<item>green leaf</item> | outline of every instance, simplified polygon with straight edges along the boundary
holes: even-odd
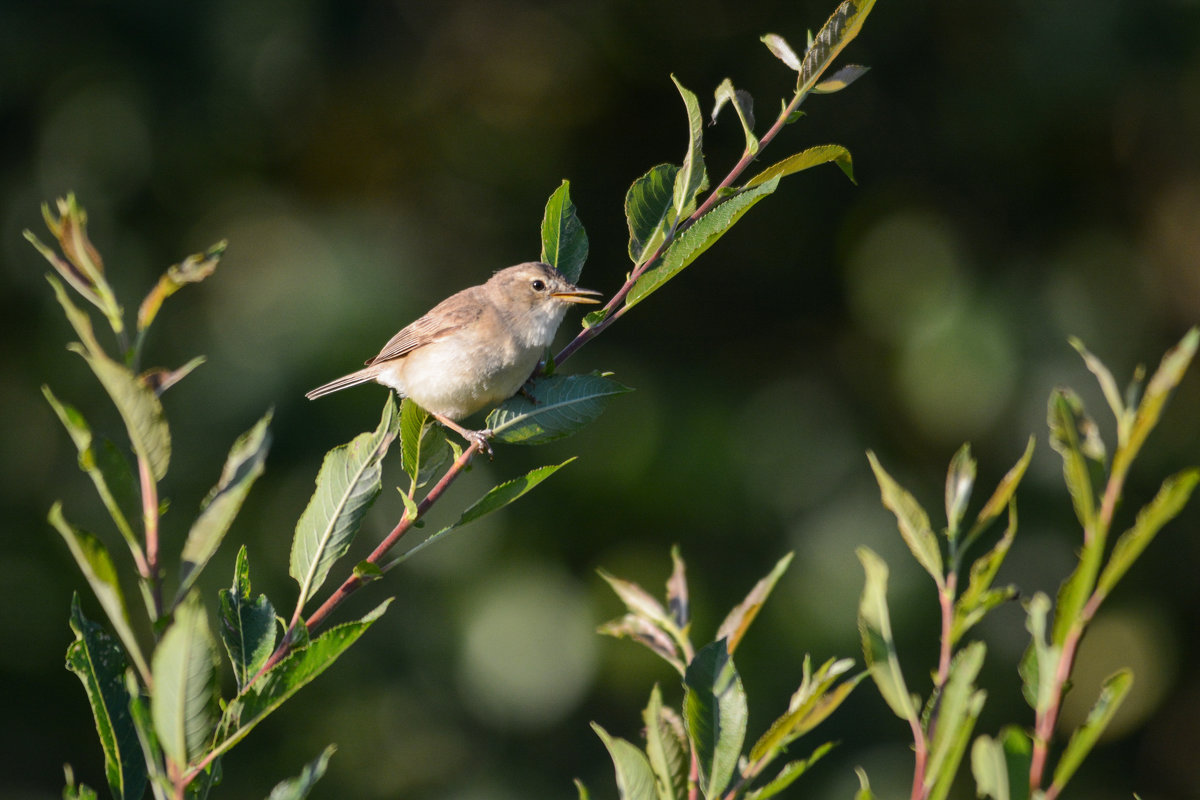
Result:
[[[114,797],[120,800],[143,797],[146,780],[146,769],[138,743],[136,730],[130,715],[130,697],[124,682],[126,662],[119,646],[101,626],[87,619],[80,608],[78,594],[73,594],[70,626],[76,638],[67,649],[65,666],[79,677],[88,696],[103,753],[106,779]]]
[[[1133,410],[1126,408],[1119,388],[1111,373],[1099,358],[1088,351],[1081,340],[1071,336],[1068,341],[1084,360],[1087,367],[1097,379],[1104,397],[1114,415],[1117,425],[1119,446],[1123,446],[1128,440],[1129,429],[1133,419]]]
[[[392,600],[388,598],[360,620],[331,627],[301,649],[294,650],[259,679],[248,693],[244,693],[228,704],[221,729],[230,732],[215,748],[216,755],[226,752],[248,734],[256,725],[329,667],[382,615]]]
[[[976,462],[971,457],[969,444],[963,444],[952,459],[948,471],[945,492],[945,507],[948,526],[947,535],[952,541],[956,539],[960,524],[969,502],[977,472]]]
[[[950,641],[952,648],[970,628],[980,620],[987,611],[1017,594],[1015,588],[1010,587],[992,592],[991,584],[1014,540],[1017,527],[1016,501],[1010,501],[1009,523],[1003,535],[989,551],[974,561],[970,569],[968,586],[955,602]]]
[[[1096,505],[1095,480],[1103,466],[1104,452],[1095,423],[1085,414],[1081,399],[1071,389],[1057,388],[1051,394],[1048,406],[1048,421],[1051,447],[1062,456],[1064,479],[1071,497],[1077,517],[1086,530],[1092,531],[1095,525]]]
[[[1051,791],[1060,794],[1069,780],[1093,748],[1132,687],[1133,675],[1129,669],[1122,669],[1110,676],[1103,684],[1099,696],[1082,725],[1073,733],[1054,771]]]
[[[649,763],[657,778],[658,800],[685,800],[690,756],[682,721],[674,711],[663,706],[660,688],[654,684],[649,703],[643,712],[647,743],[646,750]]]
[[[867,774],[862,767],[856,767],[855,771],[859,781],[860,787],[856,793],[854,800],[875,800],[875,796],[871,790]]]
[[[141,675],[148,679],[150,673],[131,627],[126,604],[111,556],[104,544],[91,533],[73,526],[65,520],[60,503],[56,502],[49,511],[48,520],[64,539],[76,562],[125,648],[126,652]]]
[[[169,267],[152,290],[145,297],[139,309],[137,324],[138,331],[143,331],[150,326],[157,314],[164,300],[188,284],[201,282],[214,272],[227,246],[227,241],[221,241],[211,246],[207,252],[189,255],[178,264]]]
[[[881,491],[882,502],[896,517],[901,535],[918,562],[933,578],[938,587],[944,586],[943,564],[938,541],[931,527],[927,514],[911,494],[892,479],[882,466],[873,452],[868,452],[868,457]]]
[[[274,649],[277,638],[275,609],[264,594],[252,596],[247,554],[244,544],[237,555],[232,588],[219,591],[221,636],[232,665],[239,692],[245,689],[248,683],[265,663]]]
[[[822,164],[835,163],[850,180],[854,184],[853,164],[851,155],[847,149],[840,145],[822,145],[811,147],[774,164],[750,179],[745,185],[746,189],[756,187],[774,179],[779,179]]]
[[[886,598],[888,567],[880,557],[868,548],[859,546],[855,551],[865,571],[865,583],[859,606],[858,623],[862,640],[866,665],[884,700],[897,716],[910,722],[917,721],[917,712],[912,697],[907,690],[896,652]]]
[[[332,565],[347,552],[365,514],[381,490],[381,462],[398,431],[399,420],[393,396],[389,393],[380,424],[374,432],[361,434],[347,444],[335,448],[326,455],[316,481],[317,488],[297,524],[291,554],[289,574],[301,585],[297,608],[302,608],[323,583]]]
[[[630,186],[625,199],[625,212],[630,234],[628,252],[635,266],[639,266],[649,259],[663,242],[666,230],[672,223],[673,191],[679,168],[671,164],[661,164],[654,167]]]
[[[869,67],[851,64],[840,69],[828,78],[815,84],[811,91],[815,94],[831,94],[842,90],[861,77],[869,71]]]
[[[573,780],[578,792],[578,800],[590,800],[590,795],[586,787],[581,780],[577,778]]]
[[[152,662],[154,691],[151,700],[151,714],[159,742],[168,759],[181,769],[206,752],[219,717],[219,656],[208,626],[205,610],[196,592],[192,592],[175,610],[174,619],[163,635],[154,653]]]
[[[336,746],[331,744],[315,759],[304,767],[300,775],[283,781],[277,784],[269,795],[268,800],[304,800],[308,795],[317,781],[324,775],[329,760],[336,750]]]
[[[799,57],[784,38],[776,34],[767,34],[759,38],[777,58],[794,71],[799,72],[801,68],[801,62]]]
[[[1182,511],[1200,479],[1200,469],[1192,467],[1166,478],[1153,500],[1140,510],[1133,526],[1119,537],[1097,583],[1097,590],[1103,596],[1107,596],[1157,534],[1159,530]]]
[[[677,225],[692,214],[696,206],[696,196],[708,185],[703,154],[703,119],[698,100],[693,92],[687,89],[672,75],[671,77],[685,104],[689,126],[689,138],[688,147],[681,167],[675,178],[673,190],[673,225]]]
[[[686,574],[686,567],[677,544],[671,547],[671,556],[673,565],[672,572],[666,584],[667,591],[666,596],[667,604],[673,621],[679,630],[683,630],[687,628],[690,622],[690,605]]]
[[[807,94],[818,82],[821,76],[850,41],[856,37],[875,3],[875,0],[845,0],[835,11],[818,33],[806,52],[799,70],[797,92],[801,95]]]
[[[815,676],[809,674],[809,659],[806,655],[804,662],[805,679],[790,701],[788,712],[776,720],[754,745],[749,754],[751,764],[768,763],[787,748],[791,742],[815,728],[836,710],[867,673],[862,673],[839,684],[834,688],[835,680],[854,666],[851,659],[829,660],[820,668]]]
[[[1054,621],[1050,640],[1056,645],[1062,645],[1073,627],[1083,622],[1081,615],[1095,587],[1103,556],[1103,540],[1095,535],[1090,541],[1086,541],[1080,552],[1080,559],[1078,565],[1060,586],[1056,599]]]
[[[129,521],[130,516],[136,513],[137,507],[132,476],[128,463],[112,444],[106,440],[96,443],[88,423],[75,408],[58,400],[47,385],[42,387],[43,394],[68,432],[78,451],[78,462],[81,470],[90,477],[101,499],[122,536],[139,564],[144,563],[144,553]]]
[[[588,239],[583,226],[577,215],[575,207],[570,198],[569,181],[564,180],[547,201],[541,229],[542,248],[540,260],[553,266],[573,284],[578,281],[588,254]]]
[[[723,201],[699,218],[675,238],[660,261],[640,277],[627,295],[625,305],[631,307],[639,303],[688,266],[727,232],[757,202],[775,191],[779,182],[777,177],[754,187],[740,192]]]
[[[591,423],[601,414],[611,396],[631,391],[628,387],[600,373],[582,375],[552,375],[538,379],[533,385],[530,398],[520,393],[511,397],[487,415],[485,425],[494,433],[495,441],[513,444],[542,444],[569,436]]]
[[[730,79],[725,78],[715,91],[715,103],[710,119],[710,124],[715,124],[719,114],[726,103],[732,105],[740,121],[746,140],[746,151],[752,155],[757,153],[759,149],[759,141],[753,132],[754,125],[753,100],[749,92],[735,89]]]
[[[1124,474],[1158,421],[1171,391],[1178,385],[1191,362],[1200,344],[1200,328],[1192,327],[1178,344],[1166,353],[1148,383],[1143,398],[1139,404],[1130,427],[1128,440],[1123,447],[1119,447],[1113,459],[1112,471],[1114,475]]]
[[[657,800],[654,773],[645,755],[636,746],[624,739],[610,735],[594,721],[591,725],[606,747],[614,764],[618,793],[621,800]]]
[[[986,527],[1007,508],[1030,462],[1035,447],[1035,439],[1031,435],[1022,456],[1000,481],[992,495],[978,514],[975,522],[964,543],[964,549],[970,546]]]
[[[816,748],[808,758],[787,763],[773,779],[759,788],[746,795],[746,800],[765,800],[776,795],[788,787],[834,747],[834,743],[828,742]]]
[[[256,425],[237,439],[230,450],[218,481],[201,504],[201,511],[190,529],[182,550],[181,559],[180,585],[175,597],[175,603],[180,602],[190,589],[201,571],[215,553],[238,513],[255,480],[262,474],[270,442],[268,427],[273,413],[269,411]]]
[[[746,732],[748,713],[746,696],[732,659],[723,640],[718,640],[703,647],[687,667],[684,679],[685,694],[683,708],[685,725],[692,743],[694,756],[699,764],[701,793],[708,798],[716,798],[728,787],[736,769]]]
[[[1031,760],[1031,746],[1028,736],[1016,726],[1007,726],[996,740],[985,735],[977,738],[973,746],[971,758],[972,770],[979,797],[989,797],[993,800],[1026,800],[1029,793],[1029,768]]]
[[[726,640],[730,655],[735,651],[746,631],[757,615],[779,579],[789,566],[794,554],[789,553],[779,560],[767,576],[759,580],[744,600],[729,613],[719,628],[715,638]]]
[[[1023,693],[1030,706],[1041,716],[1054,700],[1054,679],[1062,649],[1047,640],[1046,623],[1050,608],[1050,600],[1043,592],[1037,592],[1026,604],[1026,627],[1031,635],[1031,643],[1020,665],[1019,671],[1023,682]]]
[[[672,635],[642,616],[630,613],[618,619],[606,623],[598,627],[597,632],[615,638],[628,638],[645,646],[668,663],[682,676],[687,668],[679,656],[680,649]],[[684,638],[681,633],[676,632],[675,637]]]
[[[72,303],[60,282],[48,275],[57,298],[83,345],[73,344],[68,347],[83,357],[113,401],[126,427],[134,451],[146,461],[155,479],[160,481],[166,473],[170,458],[170,434],[160,402],[154,392],[140,381],[128,368],[108,357],[96,339],[89,317]]]
[[[147,698],[142,695],[141,688],[133,671],[127,669],[124,676],[127,696],[130,698],[129,711],[141,750],[143,764],[149,773],[148,778],[156,800],[165,800],[173,793],[173,787],[164,769],[164,757],[155,732]]]
[[[984,661],[986,646],[981,642],[972,642],[956,655],[951,665],[949,677],[939,700],[936,724],[930,746],[924,785],[928,790],[936,785],[941,787],[940,795],[944,796],[957,769],[986,694],[975,690],[974,684]]]
[[[65,784],[63,792],[63,800],[97,800],[97,793],[86,784],[76,784],[73,769],[70,764],[64,765],[65,780]]]
[[[431,415],[407,397],[402,402],[400,412],[400,432],[402,465],[410,480],[412,490],[425,486],[451,458],[450,447],[445,435],[445,429],[440,425],[434,423]]]
[[[636,583],[615,577],[602,569],[597,569],[598,573],[608,584],[618,596],[630,612],[649,621],[655,625],[666,630],[675,629],[675,622],[673,618],[658,600]]]
[[[458,520],[433,534],[383,567],[381,571],[386,571],[398,565],[451,532],[504,507],[517,500],[560,469],[575,460],[574,457],[556,465],[548,465],[532,470],[524,475],[493,487],[478,500],[462,512]]]

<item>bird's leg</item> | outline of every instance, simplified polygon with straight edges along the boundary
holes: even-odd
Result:
[[[482,453],[486,453],[490,461],[495,456],[488,440],[494,433],[488,429],[476,431],[466,429],[447,417],[436,413],[430,412],[440,423],[454,431],[464,438],[467,442],[476,447]]]

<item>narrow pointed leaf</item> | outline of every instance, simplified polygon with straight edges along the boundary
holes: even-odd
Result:
[[[166,473],[170,458],[170,435],[162,407],[154,391],[141,382],[127,367],[113,360],[106,354],[96,338],[89,317],[72,303],[61,283],[52,277],[48,277],[59,302],[83,344],[68,347],[83,357],[114,403],[126,427],[134,451],[147,462],[155,479],[160,480]]]
[[[278,783],[271,792],[267,800],[304,800],[308,795],[317,781],[324,775],[330,758],[336,750],[336,745],[329,745],[318,757],[304,767],[300,775]]]
[[[1052,790],[1059,794],[1090,752],[1124,700],[1132,686],[1133,674],[1129,669],[1122,669],[1107,679],[1102,686],[1100,694],[1084,722],[1072,735],[1054,771]]]
[[[986,692],[978,689],[968,697],[965,719],[957,728],[957,736],[949,743],[946,758],[942,762],[929,793],[929,800],[945,800],[955,780],[986,698]]]
[[[381,462],[398,430],[399,420],[392,394],[389,393],[380,424],[374,432],[361,434],[349,443],[333,449],[326,456],[316,481],[316,490],[297,524],[291,553],[290,574],[301,585],[297,608],[302,608],[325,580],[332,565],[347,552],[365,514],[381,490]]]
[[[811,91],[816,94],[831,94],[842,90],[863,76],[869,71],[869,67],[852,64],[840,69],[828,78],[814,85]]]
[[[787,763],[771,781],[746,795],[746,800],[765,800],[778,794],[788,787],[834,747],[834,743],[828,742],[816,748],[808,758]]]
[[[124,457],[107,440],[95,441],[88,423],[75,408],[58,400],[48,386],[42,386],[43,394],[68,432],[78,451],[78,461],[80,468],[90,478],[115,525],[139,563],[144,562],[144,554],[129,520],[137,509],[132,474]]]
[[[1094,480],[1102,465],[1103,453],[1096,448],[1101,447],[1095,425],[1085,413],[1080,398],[1069,389],[1059,388],[1051,393],[1048,408],[1048,422],[1051,446],[1063,458],[1063,474],[1078,519],[1086,530],[1093,529],[1096,510],[1096,492]]]
[[[657,800],[654,773],[645,755],[636,746],[624,739],[610,735],[599,725],[593,722],[592,727],[604,744],[614,764],[619,799],[624,800]]]
[[[967,548],[983,530],[1010,505],[1011,500],[1030,462],[1035,446],[1035,438],[1030,436],[1026,448],[1019,460],[1000,481],[992,495],[978,514],[975,522],[967,538]]]
[[[775,191],[778,185],[778,176],[740,192],[723,201],[699,218],[675,238],[660,261],[640,277],[626,297],[626,307],[631,307],[642,301],[689,265],[725,234],[758,201]]]
[[[1179,383],[1200,346],[1200,328],[1193,328],[1188,331],[1178,344],[1166,353],[1147,384],[1145,392],[1135,412],[1128,439],[1124,447],[1120,447],[1114,456],[1112,468],[1113,474],[1123,474],[1141,448],[1149,434],[1157,424],[1170,394]]]
[[[1183,510],[1200,479],[1200,469],[1189,468],[1166,479],[1153,500],[1140,510],[1133,526],[1119,537],[1097,583],[1097,591],[1107,596],[1161,529]]]
[[[120,587],[115,566],[107,549],[102,542],[93,535],[68,523],[63,516],[60,503],[55,503],[47,518],[64,539],[76,562],[125,648],[126,652],[142,676],[147,677],[151,675],[131,627],[124,595]]]
[[[862,767],[856,767],[855,770],[860,786],[854,797],[854,800],[875,800],[875,796],[871,789],[867,774]]]
[[[611,396],[631,391],[630,388],[600,373],[582,375],[552,375],[538,379],[533,386],[531,399],[521,394],[508,399],[488,415],[485,424],[494,433],[495,441],[513,444],[541,444],[570,436],[599,417]]]
[[[264,594],[252,595],[246,549],[243,545],[237,556],[232,587],[219,591],[221,637],[231,662],[239,691],[244,690],[248,682],[266,662],[275,646],[277,637],[275,610]]]
[[[715,91],[714,96],[715,100],[713,109],[710,119],[710,124],[715,124],[718,116],[725,104],[732,105],[740,121],[746,140],[746,151],[751,154],[757,154],[759,147],[759,141],[753,132],[754,125],[753,100],[749,92],[735,89],[730,79],[725,78]]]
[[[202,504],[200,513],[190,529],[184,544],[181,556],[180,585],[175,598],[176,603],[180,602],[217,549],[231,526],[254,482],[262,473],[270,442],[269,426],[273,413],[269,411],[255,426],[236,440],[228,455],[217,484],[212,488]]]
[[[705,798],[716,798],[728,787],[736,768],[745,736],[748,716],[747,700],[738,674],[724,641],[718,640],[703,647],[688,666],[685,675],[684,720],[699,767],[701,792]]]
[[[682,721],[675,712],[663,706],[661,692],[656,683],[652,690],[649,703],[643,712],[647,743],[646,752],[651,767],[657,778],[659,800],[685,800],[689,763],[689,753]]]
[[[173,386],[197,368],[206,362],[206,357],[198,356],[191,359],[183,365],[173,370],[155,368],[145,371],[138,377],[139,381],[148,387],[159,397],[168,389]]]
[[[360,620],[331,627],[301,649],[295,650],[276,665],[254,684],[251,691],[230,702],[225,713],[222,729],[228,732],[215,749],[218,754],[224,753],[242,739],[262,720],[333,664],[384,612],[391,602],[391,597],[379,605]]]
[[[731,654],[735,651],[746,631],[757,615],[779,579],[790,564],[794,553],[789,553],[778,561],[769,574],[757,582],[755,586],[743,601],[730,612],[720,626],[715,639],[725,639]]]
[[[917,720],[917,712],[906,686],[895,649],[886,598],[888,567],[878,555],[866,547],[859,547],[855,551],[865,571],[865,583],[859,606],[858,623],[863,644],[864,658],[870,674],[885,701],[897,716],[911,722]]]
[[[1067,638],[1071,629],[1082,621],[1080,616],[1095,588],[1098,574],[1102,564],[1104,543],[1101,537],[1094,536],[1090,541],[1086,541],[1080,552],[1079,563],[1065,581],[1060,586],[1056,599],[1051,637],[1051,643],[1061,646]]]
[[[765,44],[772,53],[793,71],[799,72],[801,68],[800,58],[784,38],[776,34],[767,34],[761,37],[761,41]]]
[[[508,505],[520,498],[563,467],[575,460],[574,457],[556,465],[549,465],[532,470],[524,475],[493,487],[482,497],[462,512],[458,520],[433,534],[383,567],[383,572],[391,569],[455,530]]]
[[[985,612],[1003,597],[1012,596],[1016,590],[1006,590],[999,596],[990,593],[992,582],[1013,542],[1017,526],[1016,504],[1014,500],[1010,503],[1009,523],[1003,535],[989,551],[974,561],[970,569],[968,586],[955,602],[950,640],[952,646],[982,617],[981,610]]]
[[[781,752],[785,751],[792,741],[809,732],[826,719],[841,705],[866,674],[862,673],[833,687],[831,678],[801,702],[775,721],[750,750],[749,759],[752,763],[772,760]]]
[[[654,624],[644,617],[630,613],[618,619],[605,623],[598,627],[597,633],[615,638],[628,638],[646,647],[668,663],[682,676],[687,668],[680,657],[680,651],[675,639],[660,627]]]
[[[630,235],[628,253],[635,266],[639,266],[652,256],[664,239],[665,232],[672,222],[673,196],[675,181],[680,168],[671,164],[661,164],[654,167],[632,184],[625,197],[625,212]]]
[[[880,488],[883,505],[894,513],[901,535],[918,562],[933,578],[940,588],[944,583],[943,566],[939,543],[931,527],[927,514],[913,496],[896,482],[883,468],[874,453],[868,451],[868,457]]]
[[[939,700],[936,726],[930,746],[925,782],[927,788],[934,786],[945,772],[952,776],[957,772],[958,763],[978,713],[977,704],[982,704],[982,697],[977,697],[974,683],[982,667],[986,651],[985,645],[981,642],[973,642],[956,654],[951,666],[949,678]]]
[[[132,670],[126,670],[124,677],[127,696],[130,698],[129,710],[131,720],[135,730],[143,764],[147,770],[149,783],[156,800],[167,800],[174,788],[163,768],[164,759],[154,728],[148,701]]]
[[[573,284],[578,281],[588,254],[588,237],[570,198],[569,181],[564,180],[550,197],[545,208],[541,231],[542,247],[540,260],[553,266]]]
[[[800,67],[797,88],[797,92],[802,95],[810,91],[818,82],[823,74],[849,42],[856,37],[875,3],[875,0],[845,0],[835,11],[818,33],[805,54]]]
[[[227,241],[221,241],[212,246],[206,252],[189,255],[179,263],[169,267],[143,301],[138,311],[137,328],[140,332],[149,327],[156,316],[164,300],[186,285],[202,281],[214,272],[227,246]]]
[[[688,147],[681,167],[676,176],[673,191],[673,225],[677,225],[692,214],[696,206],[696,196],[707,184],[707,179],[703,154],[703,120],[698,99],[691,91],[686,89],[672,74],[671,78],[684,101],[688,119],[689,131]]]
[[[776,163],[751,178],[745,185],[747,189],[759,186],[773,179],[784,177],[822,164],[833,163],[837,165],[852,183],[855,182],[851,153],[842,145],[821,145],[811,147]]]
[[[119,646],[101,626],[83,616],[76,593],[72,600],[70,626],[76,638],[67,649],[66,666],[79,677],[88,696],[103,754],[106,779],[114,797],[118,800],[143,797],[146,780],[146,770],[133,721],[130,715],[130,697],[125,685],[126,662]]]
[[[206,752],[220,714],[218,704],[219,681],[218,676],[219,657],[209,629],[204,608],[197,593],[193,592],[176,608],[173,622],[167,629],[154,652],[153,662],[154,692],[151,699],[151,713],[158,739],[168,759],[180,768]]]
[[[1104,397],[1112,411],[1118,427],[1118,441],[1122,446],[1127,440],[1132,416],[1128,414],[1119,388],[1111,372],[1098,357],[1089,352],[1081,340],[1075,337],[1070,337],[1068,341],[1084,360],[1087,367],[1097,379]]]
[[[630,611],[636,615],[644,618],[665,629],[674,626],[674,621],[664,606],[652,595],[636,583],[615,577],[601,568],[598,573],[609,585]]]
[[[690,607],[685,564],[677,545],[672,545],[671,554],[673,566],[672,572],[667,582],[667,605],[675,625],[681,630],[686,629],[690,622]]]
[[[950,539],[955,539],[973,489],[977,471],[976,462],[971,458],[969,444],[964,444],[955,454],[948,470],[945,492],[945,507],[948,526],[947,532]]]

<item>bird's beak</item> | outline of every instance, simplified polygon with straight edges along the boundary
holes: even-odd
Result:
[[[576,288],[567,291],[553,292],[552,296],[566,302],[582,304],[597,304],[601,302],[602,294],[595,290]]]

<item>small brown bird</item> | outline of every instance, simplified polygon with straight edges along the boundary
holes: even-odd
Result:
[[[454,422],[515,394],[532,374],[540,358],[551,343],[570,303],[599,303],[599,292],[576,287],[548,264],[528,261],[496,272],[487,282],[455,293],[395,335],[365,367],[306,393],[310,400],[370,380],[393,388],[402,397],[409,397],[445,425],[486,450],[490,431],[469,431]]]

